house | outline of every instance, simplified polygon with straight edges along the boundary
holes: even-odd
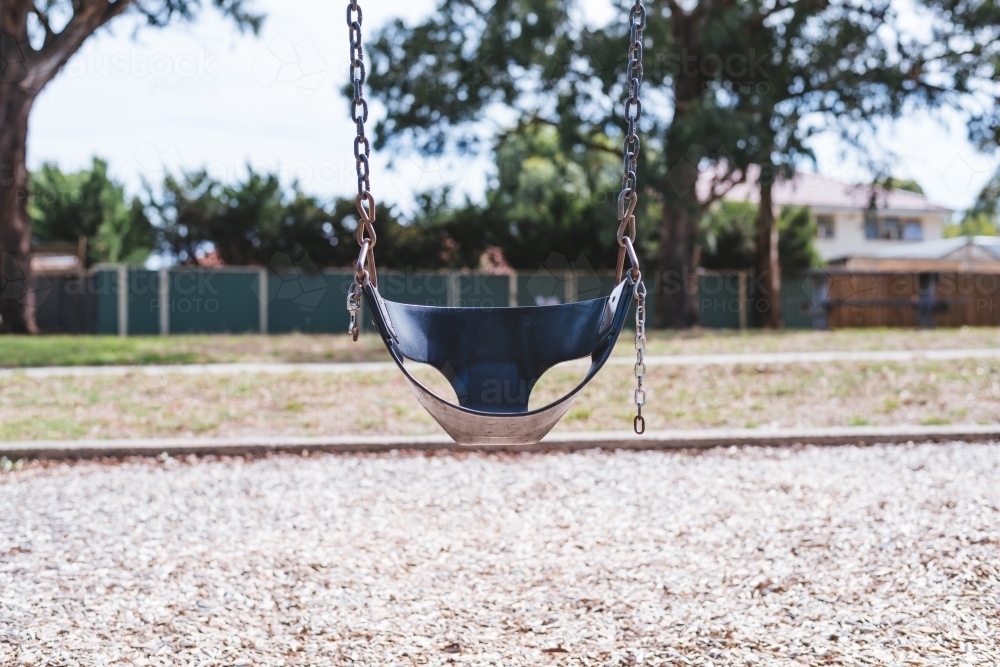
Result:
[[[86,270],[87,248],[87,237],[80,236],[77,243],[34,243],[32,246],[30,264],[32,273],[36,275],[56,275],[77,274]]]
[[[943,226],[951,218],[952,210],[932,203],[923,194],[897,189],[888,190],[879,186],[846,184],[814,173],[797,172],[793,178],[775,183],[773,197],[776,206],[810,206],[817,223],[816,248],[823,260],[829,262],[854,257],[872,257],[885,250],[943,238]],[[750,173],[746,182],[736,185],[725,194],[724,200],[759,202],[756,173]],[[870,212],[874,196],[875,212]]]

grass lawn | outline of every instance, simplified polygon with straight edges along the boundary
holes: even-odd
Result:
[[[248,362],[317,362],[389,360],[380,339],[368,334],[354,344],[347,335],[315,335],[293,334],[278,336],[239,335],[212,335],[158,337],[72,336],[0,336],[0,367],[7,367]],[[677,332],[650,332],[648,354],[687,354],[802,351],[819,350],[875,350],[980,348],[1000,346],[1000,328],[964,328],[929,330],[886,329],[857,329],[828,332],[792,331],[787,332],[696,330]],[[625,331],[615,354],[627,356],[633,354],[630,334]]]
[[[51,366],[127,365],[247,362],[319,362],[389,360],[381,340],[374,336],[365,336],[354,344],[347,335],[311,335],[293,334],[280,336],[240,335],[215,335],[141,336],[123,338],[115,336],[0,336],[0,368]]]
[[[397,372],[335,374],[247,374],[231,376],[170,374],[72,377],[34,379],[13,374],[0,383],[0,440],[150,437],[226,437],[263,434],[308,435],[341,434],[419,434],[439,432],[438,427],[420,407]],[[1000,363],[981,359],[907,364],[855,363],[695,367],[651,367],[647,377],[648,404],[644,410],[649,429],[776,426],[785,427],[971,423],[1000,422]],[[628,366],[609,366],[588,386],[559,426],[559,430],[620,430],[632,427],[634,378]],[[586,368],[557,367],[541,379],[532,395],[532,407],[543,405],[575,385]],[[418,375],[442,395],[455,397],[443,377],[432,369],[418,368]]]

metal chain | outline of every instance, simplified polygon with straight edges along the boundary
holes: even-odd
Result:
[[[635,210],[638,202],[637,181],[637,163],[640,147],[637,128],[642,112],[640,89],[643,78],[643,33],[646,23],[646,11],[642,0],[636,0],[629,13],[630,42],[627,54],[626,78],[628,86],[628,96],[624,105],[624,115],[627,125],[623,148],[623,175],[622,188],[618,201],[618,213],[619,227],[616,235],[620,246],[616,274],[616,283],[622,280],[626,255],[632,265],[629,274],[636,303],[636,331],[635,338],[636,362],[634,366],[634,374],[637,381],[634,397],[637,413],[633,421],[634,432],[640,435],[645,432],[645,420],[642,414],[642,408],[646,401],[646,393],[643,385],[646,369],[644,358],[645,348],[646,289],[642,280],[634,245],[636,234]]]
[[[359,218],[356,235],[361,251],[358,259],[356,276],[347,298],[347,309],[350,314],[349,332],[356,341],[359,331],[357,314],[361,306],[361,288],[367,280],[377,286],[377,275],[375,267],[373,250],[378,239],[373,225],[376,215],[375,201],[370,191],[370,142],[365,132],[365,123],[368,119],[369,109],[362,92],[366,77],[361,30],[363,18],[361,7],[356,0],[351,0],[347,6],[346,19],[349,30],[350,54],[350,75],[353,88],[353,99],[351,103],[351,118],[355,122],[357,133],[354,142],[358,190],[356,201]]]
[[[633,423],[635,433],[640,435],[645,432],[645,420],[642,414],[642,408],[646,401],[646,394],[643,384],[646,368],[644,357],[646,343],[645,328],[645,319],[646,313],[645,306],[646,292],[643,282],[640,280],[635,283],[633,290],[637,302],[636,315],[636,331],[635,338],[636,362],[633,370],[637,381],[637,387],[634,393],[634,399],[637,409],[637,413]]]
[[[356,278],[351,285],[347,297],[347,307],[350,317],[348,332],[352,337],[352,340],[356,342],[359,336],[360,330],[358,322],[358,313],[361,308],[361,303],[362,295],[361,284]]]
[[[629,13],[630,43],[627,51],[628,63],[626,69],[626,78],[628,86],[628,96],[624,105],[624,116],[627,125],[623,148],[623,175],[622,188],[618,201],[618,212],[619,226],[616,237],[621,247],[617,263],[616,282],[620,281],[623,273],[626,250],[626,237],[634,243],[636,236],[636,229],[634,212],[638,201],[636,169],[640,146],[637,130],[637,126],[642,114],[642,107],[639,95],[643,76],[643,34],[646,24],[646,11],[642,0],[636,0]],[[632,266],[633,279],[637,278],[638,266]]]

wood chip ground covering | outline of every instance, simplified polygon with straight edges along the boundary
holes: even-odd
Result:
[[[522,665],[1000,665],[1000,445],[955,444],[861,448],[733,449],[699,452],[598,452],[516,455],[362,455],[30,464],[0,476],[0,657],[1,665]]]

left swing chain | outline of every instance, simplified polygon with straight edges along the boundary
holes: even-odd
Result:
[[[377,287],[377,275],[373,253],[377,240],[374,225],[376,210],[374,198],[370,190],[370,163],[371,145],[365,131],[365,123],[368,119],[369,108],[364,96],[363,86],[366,80],[366,71],[362,41],[362,10],[357,0],[351,0],[347,6],[346,19],[349,30],[350,56],[350,76],[353,89],[353,99],[351,103],[351,117],[355,124],[357,133],[354,142],[354,153],[356,164],[358,191],[356,202],[359,218],[356,234],[360,249],[355,276],[347,296],[347,309],[350,315],[349,332],[355,342],[359,336],[358,313],[361,307],[362,289],[368,280]]]

